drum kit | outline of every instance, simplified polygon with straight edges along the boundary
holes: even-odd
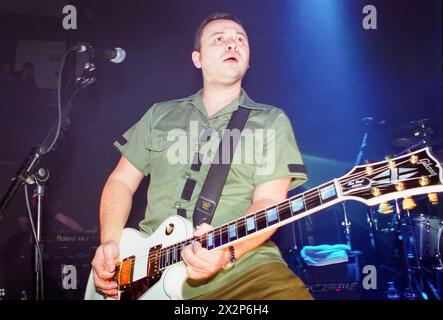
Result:
[[[388,269],[386,261],[398,258],[402,270],[401,275],[391,267],[391,275],[385,277],[383,282],[387,283],[386,299],[434,299],[439,300],[443,299],[443,204],[439,202],[438,195],[434,195],[417,198],[417,203],[411,199],[406,203],[390,205],[382,204],[379,208],[368,213],[368,220],[371,231],[371,243],[380,264]],[[427,146],[433,147],[433,151],[439,160],[443,160],[443,150],[436,150],[443,144],[443,120],[422,119],[417,121],[411,121],[394,129],[390,141],[394,146],[403,149],[398,155],[404,154],[411,150]],[[396,287],[397,280],[397,287],[403,287],[402,294]],[[383,250],[382,246],[392,249],[387,251]]]

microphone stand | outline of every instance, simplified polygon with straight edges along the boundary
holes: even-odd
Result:
[[[363,135],[363,136],[359,151],[356,158],[354,165],[356,166],[360,165],[364,154],[364,150],[368,144],[368,139],[371,125],[373,121],[373,117],[365,117],[361,120],[365,124],[366,130]],[[370,213],[366,212],[366,215],[367,221],[370,227],[370,240],[371,246],[374,251],[375,254],[377,254],[375,236],[374,227],[376,228],[372,211],[368,212]]]
[[[362,119],[362,120],[366,127],[367,128],[363,136],[359,151],[356,158],[355,162],[355,166],[360,165],[361,161],[364,154],[364,150],[368,143],[369,130],[371,122],[374,120],[370,117],[366,117]],[[341,203],[343,210],[343,220],[340,224],[344,227],[344,231],[346,240],[346,244],[352,249],[351,224],[351,222],[348,217],[346,206],[344,202]],[[355,257],[355,262],[353,265],[354,273],[355,271],[356,281],[360,281],[360,259],[357,254]],[[372,229],[372,223],[371,226],[371,244],[374,244],[373,248],[375,249],[374,237],[374,233]],[[372,221],[368,215],[368,221]]]
[[[362,142],[361,143],[360,148],[355,161],[355,165],[359,165],[364,154],[364,150],[367,145],[368,138],[369,134],[369,125],[373,120],[374,119],[370,117],[366,117],[362,119],[368,129],[366,131],[363,136]],[[342,205],[343,209],[343,220],[341,223],[345,230],[344,233],[345,233],[346,241],[347,245],[352,248],[351,243],[352,245],[351,238],[351,222],[348,218],[346,207],[346,205],[343,201]]]
[[[48,153],[55,150],[55,146],[49,149],[49,143],[53,140],[57,130],[57,119],[55,119],[41,139],[39,145],[33,148],[20,168],[12,179],[12,183],[0,203],[0,221],[6,214],[8,206],[15,195],[23,185],[36,183],[34,194],[37,198],[37,222],[35,238],[35,284],[36,286],[35,299],[40,300],[44,299],[43,292],[43,280],[42,259],[43,257],[41,247],[41,224],[43,209],[43,199],[45,195],[45,188],[44,183],[48,180],[49,176],[42,178],[41,174],[43,169],[37,169],[42,158]],[[95,65],[91,62],[86,62],[82,74],[76,78],[74,89],[68,100],[64,104],[62,108],[61,124],[67,119],[72,109],[72,101],[79,91],[86,88],[96,80],[92,73],[95,69]]]
[[[36,185],[34,189],[33,197],[37,197],[37,228],[35,237],[36,239],[34,246],[34,261],[35,283],[35,300],[41,300],[44,298],[43,275],[42,251],[43,251],[41,243],[41,228],[42,214],[43,206],[42,206],[45,193],[45,183],[49,178],[49,172],[43,168],[41,168],[31,177]]]

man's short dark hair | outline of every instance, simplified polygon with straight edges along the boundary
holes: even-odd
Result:
[[[228,13],[224,12],[217,12],[210,15],[204,19],[197,29],[195,33],[194,42],[194,50],[196,51],[200,51],[200,43],[202,31],[206,25],[213,21],[218,20],[230,20],[235,22],[241,26],[243,27],[241,21],[236,17]]]

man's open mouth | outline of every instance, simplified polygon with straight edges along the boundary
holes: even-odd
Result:
[[[225,62],[229,62],[234,63],[238,62],[237,58],[233,57],[229,57],[223,61]]]

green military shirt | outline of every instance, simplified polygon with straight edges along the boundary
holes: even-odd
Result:
[[[195,94],[185,98],[154,104],[138,122],[122,135],[124,136],[113,144],[144,176],[150,175],[150,183],[147,193],[148,202],[144,218],[140,223],[140,229],[149,234],[153,233],[166,218],[179,212],[192,221],[192,213],[223,133],[233,112],[240,106],[251,109],[249,117],[234,155],[230,171],[213,218],[211,225],[218,226],[241,217],[251,205],[255,187],[264,182],[292,176],[291,189],[306,181],[307,177],[303,170],[299,170],[303,164],[289,119],[281,109],[271,106],[254,102],[243,89],[240,96],[209,118],[203,103],[200,91]],[[186,280],[182,289],[185,299],[192,298],[216,289],[242,276],[252,268],[262,263],[278,261],[284,262],[276,245],[270,240],[262,245],[242,256],[233,268],[221,271],[210,279],[202,281]],[[196,161],[195,153],[200,153],[200,161]],[[186,184],[187,192],[183,192]]]

